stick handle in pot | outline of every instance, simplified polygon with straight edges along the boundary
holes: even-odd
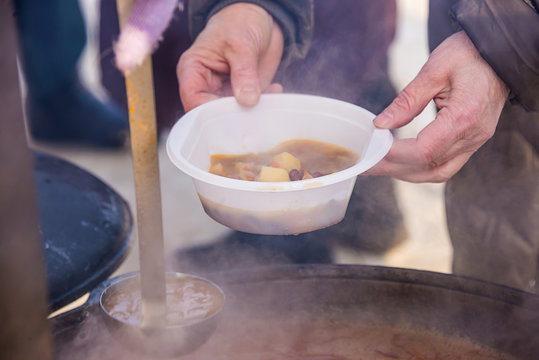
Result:
[[[136,201],[136,213],[139,247],[140,275],[142,298],[143,326],[154,327],[163,326],[166,310],[166,289],[164,259],[164,246],[158,158],[158,147],[151,58],[148,54],[142,64],[125,74],[125,78],[128,102],[131,144],[134,173]],[[119,18],[121,27],[125,24],[129,15],[134,2],[133,0],[117,0]]]

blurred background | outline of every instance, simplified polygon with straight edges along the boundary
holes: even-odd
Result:
[[[377,254],[337,247],[334,251],[334,259],[336,263],[382,265],[450,273],[452,251],[446,227],[443,197],[444,184],[414,184],[396,181],[397,200],[403,214],[406,233],[404,240],[384,253]],[[163,223],[167,261],[171,262],[177,250],[195,245],[210,244],[227,235],[230,230],[210,219],[203,211],[190,178],[174,167],[168,159],[164,150],[167,132],[163,131],[160,135],[159,157],[163,212]],[[397,90],[401,90],[417,73],[428,57],[427,32],[428,0],[397,0],[397,32],[389,53],[389,71],[391,80]],[[112,149],[89,147],[81,145],[62,145],[33,141],[32,147],[70,161],[93,174],[109,185],[127,200],[134,214],[136,207],[130,146]],[[98,96],[105,99],[106,95],[100,83],[99,62],[105,55],[96,43],[98,36],[95,25],[99,20],[99,6],[95,0],[80,0],[87,24],[88,42],[80,62],[81,81]],[[396,137],[413,137],[436,115],[432,103],[415,121],[397,132]],[[139,266],[136,227],[134,227],[129,255],[112,276],[138,270]]]

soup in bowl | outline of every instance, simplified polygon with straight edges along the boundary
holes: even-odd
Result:
[[[357,176],[379,162],[389,151],[393,140],[390,131],[375,128],[373,124],[374,114],[358,106],[334,99],[308,95],[288,94],[267,94],[262,96],[258,104],[250,108],[240,106],[234,98],[229,97],[209,102],[185,114],[172,128],[167,141],[167,153],[173,164],[191,177],[205,212],[216,221],[235,230],[251,233],[273,235],[284,235],[297,234],[316,230],[336,224],[343,219]],[[242,156],[268,153],[282,145],[293,142],[320,143],[346,150],[357,156],[343,168],[336,171],[316,174],[317,163],[310,164],[311,169],[286,169],[289,177],[264,177],[261,181],[259,172],[251,179],[234,178],[218,173],[212,165],[212,158]],[[300,159],[287,150],[274,153],[266,168],[279,168],[273,162],[274,157],[286,153]],[[292,170],[298,170],[302,176],[298,178]],[[317,167],[327,169],[326,165],[321,164]],[[269,169],[271,176],[276,171]]]

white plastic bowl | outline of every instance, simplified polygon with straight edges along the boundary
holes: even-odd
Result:
[[[174,165],[193,178],[195,187],[205,211],[212,218],[222,224],[236,230],[252,233],[277,235],[296,234],[316,230],[338,223],[344,216],[357,175],[369,169],[383,158],[390,149],[393,139],[390,131],[376,129],[372,122],[374,115],[366,110],[352,104],[333,99],[308,95],[286,94],[269,94],[263,96],[258,104],[252,108],[241,107],[233,98],[224,98],[207,103],[187,113],[173,126],[167,141],[167,153]],[[231,179],[209,173],[210,156],[214,154],[239,154],[267,151],[284,141],[292,139],[308,139],[331,143],[345,147],[360,155],[358,162],[353,166],[342,171],[313,179],[289,182],[259,182]]]

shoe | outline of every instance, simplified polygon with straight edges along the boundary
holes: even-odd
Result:
[[[78,143],[98,147],[115,148],[124,146],[128,135],[129,125],[127,114],[112,103],[104,103],[97,99],[76,80],[72,80],[65,84],[54,93],[43,97],[29,97],[27,102],[30,132],[35,140],[47,142]]]

